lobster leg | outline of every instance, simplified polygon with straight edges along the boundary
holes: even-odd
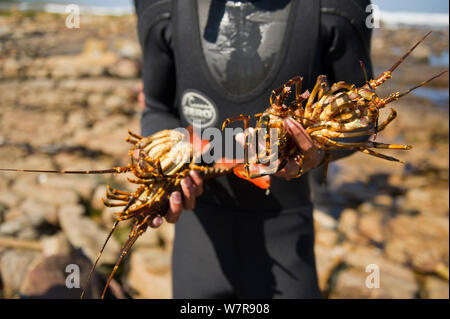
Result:
[[[269,115],[265,115],[261,117],[260,121],[261,125],[261,129],[259,129],[256,131],[257,136],[257,140],[258,152],[256,153],[259,158],[259,144],[260,146],[259,139],[259,133],[264,132],[265,134],[264,136],[266,148],[265,152],[265,156],[270,156],[271,151],[270,146],[271,148],[269,129],[269,125],[270,119]]]
[[[309,118],[311,115],[312,111],[311,109],[314,102],[322,86],[322,83],[327,80],[326,76],[322,75],[320,75],[317,80],[315,85],[309,97],[305,106],[305,116]]]
[[[337,142],[326,137],[322,136],[316,136],[316,138],[320,139],[327,145],[334,146],[338,149],[349,149],[370,148],[391,149],[404,150],[408,150],[412,148],[410,145],[402,145],[388,144],[373,142],[361,142],[355,143]]]
[[[131,196],[131,193],[111,188],[108,184],[107,187],[107,191],[110,192],[110,193],[116,195],[114,194],[126,195]]]
[[[390,161],[398,162],[403,163],[405,163],[404,162],[394,157],[388,156],[374,151],[369,149],[360,149],[359,151],[366,154],[380,158]]]
[[[250,174],[249,167],[249,158],[248,149],[249,145],[248,136],[248,130],[249,126],[250,116],[245,116],[241,114],[242,115],[236,116],[238,117],[229,118],[225,120],[222,126],[222,130],[229,124],[238,121],[243,121],[244,125],[245,142],[244,149],[244,164],[247,176],[247,178]]]
[[[296,86],[295,95],[295,99],[296,103],[300,104],[301,103],[305,100],[303,96],[302,95],[302,91],[301,93],[303,81],[303,77],[297,77],[293,79],[293,80]]]
[[[127,204],[128,203],[124,201],[122,202],[116,203],[112,203],[104,199],[103,200],[103,204],[107,207],[117,207],[126,206]]]
[[[350,91],[352,91],[355,87],[355,85],[353,84],[349,84],[343,81],[341,81],[334,84],[333,85],[331,89],[331,92],[334,93],[340,90],[340,89],[344,89]]]
[[[128,134],[132,137],[133,137],[139,140],[143,139],[144,137],[141,136],[134,133],[129,130],[128,129]]]

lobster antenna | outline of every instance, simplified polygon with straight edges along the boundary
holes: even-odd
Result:
[[[421,42],[433,32],[431,31],[424,36],[407,52],[388,70],[386,71],[380,76],[376,79],[372,80],[369,81],[368,84],[370,88],[375,89],[380,86],[384,83],[390,78],[391,78],[391,74],[413,51]]]
[[[396,92],[398,93],[394,93],[388,97],[381,100],[382,102],[380,106],[378,107],[383,107],[389,103],[390,103],[397,100],[402,97],[407,95],[416,89],[426,84],[439,77],[448,72],[448,70],[446,70],[434,76],[427,80],[422,82],[415,86],[402,93]]]
[[[439,77],[448,72],[448,70],[445,70],[427,80],[424,81],[413,87],[402,93],[397,97],[400,98],[408,94],[418,88],[426,84]]]
[[[362,60],[359,61],[363,72],[365,80],[365,83],[368,83],[368,79],[366,70],[364,64]]]
[[[121,220],[116,220],[113,225],[95,261],[91,269],[87,280],[84,288],[81,294],[80,299],[84,299],[83,298],[87,289],[93,273],[97,265],[98,261],[99,261],[106,246],[113,233],[120,221]],[[126,212],[136,200],[136,196],[133,196],[129,201],[125,207],[124,206],[123,212]]]
[[[138,231],[135,232],[132,236],[128,238],[126,242],[125,242],[121,251],[121,254],[112,271],[109,277],[102,293],[101,299],[104,299],[105,295],[110,284],[118,268],[118,267],[123,260],[127,254],[130,248],[131,248],[142,233],[140,232],[139,231],[139,224],[137,224],[137,228],[133,228],[132,232],[137,229]]]
[[[117,226],[119,222],[119,220],[116,220],[113,225],[96,259],[89,273],[88,278],[85,285],[80,297],[80,299],[84,299],[83,298],[87,289],[93,273],[102,254],[109,240]]]
[[[122,173],[127,172],[131,169],[127,166],[125,167],[118,167],[110,169],[100,170],[91,170],[81,171],[59,170],[40,170],[22,169],[18,169],[0,168],[0,171],[7,172],[17,172],[38,173],[43,173],[64,174],[99,174],[118,173]]]
[[[432,32],[433,31],[430,31],[420,39],[417,43],[396,62],[396,63],[387,71],[392,73],[411,53],[419,44],[425,40],[425,38],[429,36]]]

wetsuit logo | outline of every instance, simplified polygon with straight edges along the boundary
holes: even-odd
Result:
[[[182,111],[184,116],[189,123],[192,124],[196,121],[200,121],[203,128],[211,126],[216,122],[217,116],[217,110],[213,102],[198,91],[194,91],[186,91],[183,95],[181,103],[182,103]]]

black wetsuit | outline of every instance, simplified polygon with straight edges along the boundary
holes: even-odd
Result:
[[[143,75],[146,106],[142,119],[142,135],[148,135],[163,129],[185,127],[197,119],[206,127],[219,127],[226,118],[242,114],[255,114],[267,108],[270,92],[294,76],[304,76],[304,89],[311,90],[319,74],[326,74],[331,83],[343,80],[360,85],[365,81],[359,62],[364,60],[369,76],[373,75],[370,60],[370,31],[365,25],[367,0],[286,0],[274,1],[266,0],[244,1],[206,0],[158,1],[137,1],[139,33],[144,55]],[[260,189],[232,175],[228,175],[205,183],[205,193],[197,199],[195,212],[184,212],[176,226],[173,260],[173,285],[175,298],[203,298],[226,297],[251,298],[320,298],[315,267],[312,209],[308,176],[289,181],[273,177],[269,197]]]

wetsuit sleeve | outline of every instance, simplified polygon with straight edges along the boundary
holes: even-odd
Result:
[[[175,81],[176,81],[173,51],[172,44],[172,35],[170,19],[162,19],[153,25],[142,43],[143,53],[143,62],[142,77],[144,85],[143,89],[145,96],[145,108],[141,120],[142,135],[147,136],[164,129],[170,129],[180,127],[180,121],[174,105],[176,90]]]
[[[323,45],[322,56],[323,73],[327,75],[331,85],[336,82],[343,81],[360,86],[365,83],[365,77],[359,61],[363,61],[367,74],[367,76],[370,80],[373,76],[370,54],[371,29],[367,28],[365,23],[368,13],[365,12],[365,8],[370,4],[370,0],[347,0],[353,2],[353,11],[349,12],[348,8],[340,6],[343,0],[322,0],[321,15],[321,35]],[[332,153],[332,161],[349,155],[354,151],[336,151]],[[355,142],[367,140],[370,137],[365,137],[352,139],[351,141]]]

